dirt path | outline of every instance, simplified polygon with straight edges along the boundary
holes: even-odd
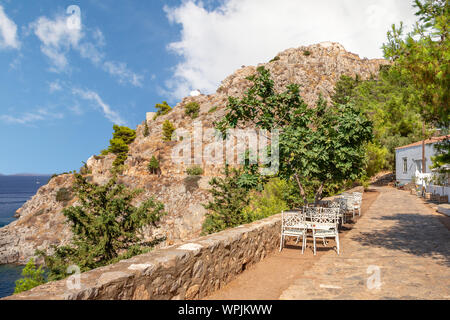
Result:
[[[278,299],[284,290],[286,290],[292,284],[294,280],[299,278],[317,262],[322,255],[327,254],[336,255],[334,248],[335,244],[334,240],[330,240],[327,247],[323,247],[319,241],[316,256],[313,255],[312,248],[312,239],[308,238],[308,247],[305,251],[304,255],[301,254],[301,244],[296,244],[292,237],[292,239],[281,253],[277,252],[270,255],[265,259],[244,272],[226,286],[208,297],[204,300],[269,300]],[[363,197],[362,209],[363,217],[380,193],[372,189],[365,193]],[[345,225],[340,235],[341,243],[346,236],[359,218],[355,218],[355,221]]]

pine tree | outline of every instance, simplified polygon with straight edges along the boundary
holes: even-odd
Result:
[[[203,225],[203,234],[209,234],[241,225],[248,222],[246,217],[243,213],[243,209],[249,204],[248,190],[240,186],[239,181],[242,171],[237,169],[230,169],[227,165],[224,172],[225,176],[224,178],[213,178],[210,182],[212,189],[210,190],[213,200],[203,207],[209,211],[206,215],[206,219]]]
[[[74,189],[78,197],[79,206],[74,206],[64,209],[63,213],[71,226],[74,237],[71,245],[55,248],[55,254],[50,256],[43,252],[37,252],[44,256],[46,264],[50,270],[49,279],[54,280],[65,278],[67,267],[73,264],[79,266],[82,272],[99,267],[148,251],[151,248],[142,243],[139,233],[143,227],[151,224],[155,225],[165,213],[163,204],[151,198],[145,201],[138,207],[132,206],[134,200],[143,190],[129,190],[123,185],[117,183],[117,177],[112,178],[107,184],[100,186],[89,182],[82,175],[77,175]]]
[[[162,127],[163,133],[163,140],[166,141],[171,141],[172,139],[172,135],[175,130],[175,128],[173,124],[168,120],[165,120]]]
[[[16,286],[14,292],[16,294],[26,291],[45,283],[46,281],[44,275],[44,271],[41,266],[38,268],[36,268],[33,257],[28,262],[25,267],[22,271],[23,278],[20,279],[15,282]]]

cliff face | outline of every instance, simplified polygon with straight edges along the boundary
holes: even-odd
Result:
[[[169,114],[147,122],[149,127],[149,136],[143,137],[144,125],[137,126],[137,138],[130,146],[129,154],[120,181],[128,186],[145,190],[139,201],[153,195],[165,204],[165,209],[168,213],[159,224],[159,228],[149,227],[145,232],[146,240],[165,239],[160,246],[170,245],[185,240],[197,237],[200,233],[205,211],[201,204],[207,202],[210,176],[220,175],[223,166],[203,163],[204,175],[200,177],[188,177],[185,173],[187,165],[172,162],[172,152],[177,142],[162,142],[162,123],[166,120],[170,120],[176,128],[183,128],[192,133],[193,120],[185,115],[185,105],[194,101],[200,105],[200,115],[195,121],[201,121],[204,130],[213,127],[213,122],[223,117],[228,96],[241,97],[250,84],[245,78],[255,73],[257,67],[251,66],[241,68],[224,80],[215,94],[184,98]],[[303,99],[312,106],[321,92],[326,99],[332,95],[335,84],[342,74],[351,76],[360,75],[363,80],[377,75],[380,66],[389,62],[379,59],[374,60],[360,59],[357,55],[347,52],[339,43],[323,43],[280,52],[274,61],[263,64],[270,71],[277,90],[281,90],[291,82],[301,85]],[[64,207],[76,203],[76,199],[63,203],[56,201],[56,194],[62,187],[69,188],[73,182],[73,175],[64,175],[52,179],[47,185],[40,188],[36,195],[17,211],[19,219],[0,230],[0,264],[9,263],[25,263],[34,253],[36,249],[47,249],[52,245],[64,244],[70,241],[71,233],[61,212]],[[111,177],[110,171],[114,156],[110,155],[103,157],[92,157],[86,162],[92,172],[91,178],[94,182],[103,183]],[[147,165],[153,155],[160,159],[161,175],[151,175],[147,169]],[[203,146],[212,139],[204,136]]]

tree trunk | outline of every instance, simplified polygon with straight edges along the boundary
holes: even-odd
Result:
[[[325,182],[322,182],[315,196],[315,204],[317,205],[320,200],[322,199],[322,195]]]
[[[294,174],[294,176],[296,180],[299,187],[300,193],[301,197],[302,196],[304,203],[304,205],[307,205],[308,201],[307,200],[306,194],[302,185],[299,178],[298,174]]]

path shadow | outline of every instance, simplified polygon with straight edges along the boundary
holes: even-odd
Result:
[[[422,257],[426,257],[434,259],[438,263],[450,266],[450,233],[435,216],[428,216],[410,213],[398,213],[391,216],[384,216],[374,219],[375,221],[396,221],[395,225],[385,230],[378,230],[371,232],[361,232],[356,236],[352,236],[352,240],[356,241],[365,246],[384,248],[392,250],[396,250]]]

